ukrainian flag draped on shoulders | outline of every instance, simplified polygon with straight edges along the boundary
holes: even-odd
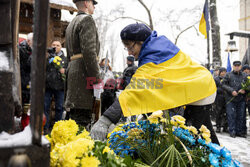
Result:
[[[157,36],[157,32],[153,31],[143,44],[139,56],[139,67],[131,80],[130,84],[126,88],[119,96],[119,100],[124,116],[128,116],[149,113],[159,110],[164,110],[173,108],[191,103],[200,100],[209,96],[216,92],[216,86],[213,78],[211,74],[208,70],[197,63],[191,60],[191,58],[185,54],[169,40],[164,36]]]

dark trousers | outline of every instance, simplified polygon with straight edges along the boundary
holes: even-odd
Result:
[[[245,133],[246,121],[246,114],[245,105],[245,101],[240,101],[238,102],[231,102],[226,105],[226,107],[228,122],[229,130],[230,134],[240,134]]]
[[[215,102],[216,118],[216,125],[217,129],[220,129],[222,126],[224,130],[226,130],[228,126],[227,121],[226,109],[226,105],[224,97],[218,98],[220,97],[218,97]]]
[[[52,96],[54,96],[55,104],[55,122],[61,120],[62,118],[63,111],[64,95],[64,91],[60,90],[46,90],[45,94],[45,98],[44,113],[46,117],[46,123],[44,129],[49,129],[50,127],[51,122],[50,121],[50,106],[52,98]]]
[[[210,131],[211,137],[212,142],[220,145],[217,137],[213,129],[211,121],[210,116],[211,105],[199,106],[188,105],[185,110],[184,114],[184,118],[185,118],[187,122],[191,122],[192,126],[194,126],[198,131],[202,125],[206,126]]]
[[[75,120],[78,125],[81,126],[85,127],[85,129],[89,131],[90,129],[92,114],[92,110],[88,109],[70,109],[70,119]]]

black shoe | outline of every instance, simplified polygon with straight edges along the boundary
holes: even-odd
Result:
[[[236,134],[234,133],[230,133],[230,137],[235,138],[236,136]]]
[[[235,135],[241,137],[246,138],[247,136],[247,135],[243,133],[239,134],[237,134]]]
[[[228,128],[223,128],[223,132],[228,132]]]
[[[217,128],[216,131],[216,133],[221,133],[221,128]]]

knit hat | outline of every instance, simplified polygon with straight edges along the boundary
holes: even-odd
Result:
[[[140,23],[134,23],[136,24],[131,24],[127,26],[121,31],[120,36],[122,40],[141,41],[144,41],[150,36],[152,31],[151,30],[149,27],[144,24]]]
[[[128,61],[133,62],[134,62],[135,59],[134,56],[128,56],[127,59]]]
[[[224,71],[227,71],[225,67],[220,67],[219,70],[219,74]]]
[[[242,72],[243,71],[247,69],[250,70],[250,69],[249,65],[245,64],[242,68]]]

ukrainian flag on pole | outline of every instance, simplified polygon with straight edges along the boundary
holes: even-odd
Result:
[[[199,26],[199,31],[205,36],[205,40],[207,37],[207,33],[210,29],[209,20],[209,11],[208,4],[208,0],[205,0],[205,3],[202,15]]]

